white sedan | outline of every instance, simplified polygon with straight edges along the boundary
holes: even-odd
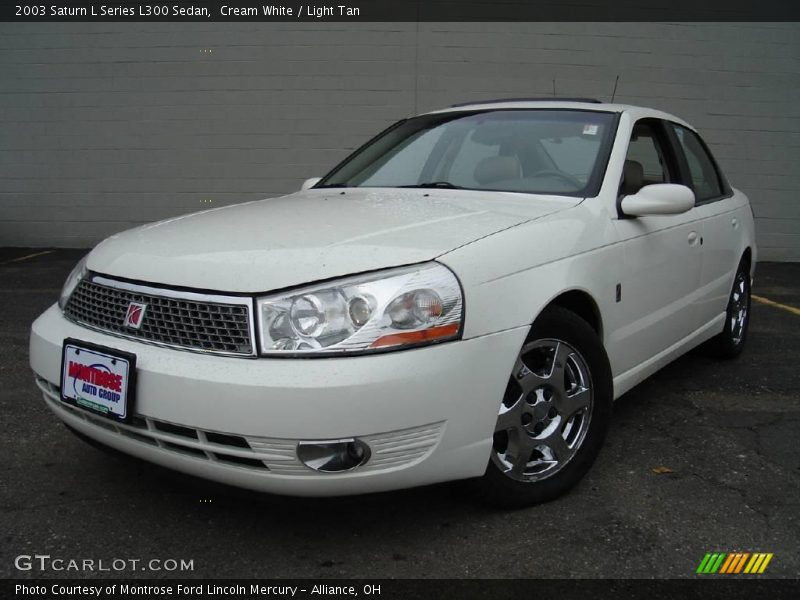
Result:
[[[300,193],[196,213],[140,227],[108,238],[91,251],[66,280],[60,299],[32,324],[30,362],[46,403],[67,426],[86,440],[192,475],[271,493],[317,496],[365,493],[468,478],[485,500],[502,505],[524,505],[554,499],[580,480],[597,456],[608,428],[613,400],[691,348],[705,342],[721,356],[734,357],[742,350],[748,327],[751,279],[756,261],[753,216],[746,195],[731,187],[697,131],[680,119],[656,110],[584,100],[522,100],[470,103],[400,121],[364,145],[323,178],[306,181]]]

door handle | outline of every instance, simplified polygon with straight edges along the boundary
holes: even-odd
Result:
[[[693,231],[688,234],[688,241],[689,245],[693,246],[697,245],[698,240],[698,236],[696,232],[694,231]]]
[[[738,219],[734,217],[731,222],[733,228],[736,229],[739,227]]]

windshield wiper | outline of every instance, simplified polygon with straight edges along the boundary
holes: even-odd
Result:
[[[461,186],[459,186],[447,181],[438,181],[434,182],[430,182],[410,185],[403,185],[397,187],[406,188],[431,188],[454,189],[466,189]]]
[[[313,186],[318,189],[323,188],[342,188],[349,187],[348,184],[342,183],[332,183],[334,184],[315,185],[317,186]]]

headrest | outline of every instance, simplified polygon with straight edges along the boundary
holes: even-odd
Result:
[[[623,175],[623,180],[622,191],[624,195],[636,194],[642,187],[644,183],[644,172],[642,164],[637,161],[631,160],[626,160],[624,164]]]
[[[486,185],[501,181],[520,178],[522,173],[520,161],[516,156],[496,156],[482,159],[477,165],[474,172],[474,178],[479,184]]]

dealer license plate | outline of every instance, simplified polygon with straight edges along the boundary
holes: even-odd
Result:
[[[136,355],[72,339],[65,339],[63,347],[62,360],[61,393],[62,401],[118,421],[127,421],[132,412],[135,386]]]

